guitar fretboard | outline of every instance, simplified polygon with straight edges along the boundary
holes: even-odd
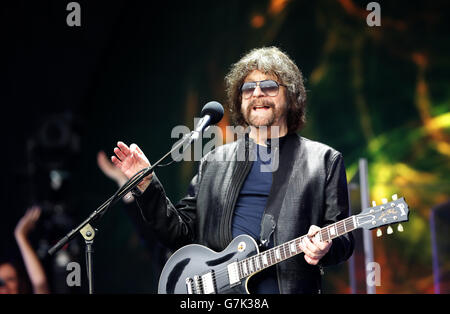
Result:
[[[306,235],[302,236],[250,257],[238,262],[238,269],[240,280],[273,265],[292,257],[301,253],[300,244],[303,239]],[[356,229],[355,215],[327,226],[319,230],[316,235],[320,241],[329,241],[333,239]]]

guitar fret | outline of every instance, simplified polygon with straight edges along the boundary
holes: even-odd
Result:
[[[282,259],[281,258],[280,252],[278,247],[276,250],[275,248],[275,258],[277,261]]]
[[[339,236],[343,234],[345,232],[343,228],[343,224],[344,223],[340,222],[338,224],[338,231],[337,236]]]
[[[328,225],[325,229],[326,229],[328,237],[328,240],[331,240],[332,239],[329,227]]]
[[[353,230],[355,229],[354,224],[354,222],[353,217],[349,217],[348,220],[347,218],[345,223],[349,225],[348,226],[347,230]]]
[[[286,254],[284,245],[281,245],[280,250],[280,255],[282,260],[286,259]]]
[[[266,255],[268,267],[269,266],[273,265],[272,264],[271,259],[271,250],[268,250]]]
[[[329,239],[328,235],[327,228],[323,228],[321,231],[322,241],[328,241]]]
[[[291,241],[289,246],[290,247],[290,251],[295,254],[296,252],[297,254],[297,251],[295,245],[295,241]]]
[[[300,254],[302,251],[300,247],[300,243],[301,243],[303,237],[298,238],[296,240],[297,250]]]
[[[291,242],[287,242],[286,244],[286,248],[288,256],[291,257],[293,254],[291,246]]]
[[[337,236],[341,235],[342,233],[342,223],[338,222],[337,224],[336,222],[336,230]]]
[[[264,267],[266,265],[268,265],[267,254],[268,253],[263,253],[262,258]]]
[[[332,238],[336,233],[335,229],[335,225],[333,225],[335,224],[331,225],[328,229],[330,233],[330,238]]]

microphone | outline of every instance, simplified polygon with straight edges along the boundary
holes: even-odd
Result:
[[[224,110],[221,104],[215,101],[211,101],[206,104],[203,108],[201,112],[201,118],[196,127],[192,137],[195,141],[199,137],[200,133],[204,131],[209,125],[218,123],[222,118],[224,114]]]

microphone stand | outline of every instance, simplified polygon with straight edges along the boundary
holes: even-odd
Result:
[[[196,139],[198,138],[200,132],[196,131],[191,131],[190,133],[185,135],[183,139],[178,142],[173,148],[160,159],[151,166],[143,169],[137,173],[122,186],[118,189],[116,193],[96,209],[91,215],[75,228],[69,232],[52,247],[48,251],[49,255],[53,255],[57,251],[61,249],[64,245],[75,237],[79,231],[85,241],[86,247],[85,251],[86,257],[86,264],[89,287],[89,294],[93,294],[93,274],[92,270],[93,264],[93,249],[92,247],[95,235],[98,230],[92,227],[90,224],[104,215],[109,208],[138,185],[145,177],[152,173],[153,169],[161,163],[167,157],[186,143],[189,142],[186,148]]]

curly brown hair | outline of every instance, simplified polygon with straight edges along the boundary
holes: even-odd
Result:
[[[306,122],[306,93],[301,72],[294,62],[290,59],[288,55],[276,47],[265,47],[252,50],[243,57],[236,63],[232,65],[230,71],[225,78],[227,97],[228,95],[228,109],[234,123],[238,125],[247,126],[241,111],[241,104],[242,102],[240,89],[246,77],[254,70],[258,70],[266,74],[270,74],[276,76],[279,82],[286,85],[286,95],[288,111],[287,114],[287,122],[288,132],[291,133],[301,130]]]

